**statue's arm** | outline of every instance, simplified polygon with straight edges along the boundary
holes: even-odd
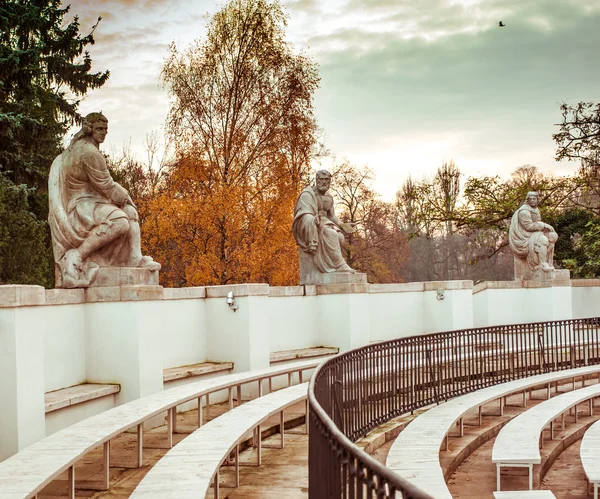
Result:
[[[531,213],[527,210],[522,209],[519,213],[519,221],[521,225],[526,231],[531,232],[535,232],[542,231],[546,228],[546,224],[542,222],[535,222],[532,220]]]
[[[99,193],[111,201],[120,206],[125,205],[130,199],[129,195],[126,189],[113,180],[108,169],[105,161],[102,155],[98,153],[87,154],[82,162],[90,182]]]

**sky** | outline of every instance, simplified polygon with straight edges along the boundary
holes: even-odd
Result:
[[[416,179],[431,177],[444,161],[454,160],[466,177],[474,175],[499,175],[505,178],[520,165],[531,164],[560,175],[574,173],[577,163],[553,161],[556,147],[552,137],[561,119],[560,102],[600,101],[600,0],[281,0],[289,17],[287,34],[296,51],[304,51],[319,64],[321,80],[314,103],[318,123],[325,133],[325,144],[334,159],[325,160],[322,167],[344,159],[373,168],[376,176],[374,187],[387,200],[392,200],[397,189],[409,175]],[[79,15],[82,33],[87,33],[99,15],[103,18],[94,35],[97,44],[90,48],[94,71],[110,69],[110,80],[100,89],[89,92],[79,108],[82,115],[101,109],[110,121],[109,135],[103,147],[108,153],[118,153],[126,143],[143,160],[145,136],[153,131],[163,136],[163,125],[169,109],[169,96],[159,77],[171,42],[183,49],[204,37],[210,16],[222,7],[223,0],[72,0],[69,15]],[[498,28],[500,19],[507,26]]]

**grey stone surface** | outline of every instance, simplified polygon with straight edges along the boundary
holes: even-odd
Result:
[[[124,267],[105,267],[99,269],[95,280],[90,285],[90,287],[106,287],[128,285],[158,285],[159,281],[158,270],[152,270],[144,268]]]
[[[355,225],[342,222],[335,214],[333,196],[328,192],[331,182],[331,174],[325,170],[317,171],[315,184],[304,189],[296,202],[292,227],[292,232],[299,247],[300,279],[300,284],[335,284],[352,282],[359,283],[366,282],[366,277],[357,275],[353,269],[348,266],[343,257],[341,247],[345,235],[352,233]],[[332,278],[330,282],[324,277],[332,274],[346,274],[342,281]]]
[[[324,274],[320,273],[313,276],[311,284],[322,285],[349,284],[357,283],[358,284],[366,284],[367,282],[366,273],[335,272]]]
[[[554,268],[553,261],[554,245],[559,237],[552,226],[541,221],[541,216],[538,208],[539,200],[539,194],[533,191],[528,193],[526,201],[513,215],[509,230],[509,245],[515,257],[514,262],[514,270],[515,280],[551,280],[555,278],[553,274]]]
[[[34,285],[2,285],[0,288],[0,307],[11,307],[24,306],[41,305],[45,303],[45,291],[42,286]]]
[[[277,286],[275,287],[269,287],[269,297],[287,297],[302,296],[306,293],[303,286]]]
[[[45,305],[59,305],[72,304],[85,303],[85,289],[50,289],[45,291]]]
[[[156,285],[134,285],[130,286],[120,286],[120,301],[135,301],[158,300],[163,299],[163,287]],[[101,289],[100,287],[95,289]]]
[[[572,287],[595,287],[600,286],[600,279],[572,279],[571,282]]]
[[[141,253],[139,224],[137,210],[127,190],[112,179],[99,146],[104,140],[108,131],[108,120],[100,113],[92,113],[84,119],[82,128],[74,137],[70,145],[53,162],[50,171],[48,184],[49,206],[49,216],[55,264],[56,288],[87,288],[98,279],[99,270],[106,267],[131,267],[142,268],[157,272],[161,268],[159,264]],[[119,285],[121,278],[129,279],[122,273],[117,281],[111,273],[100,286]]]
[[[187,299],[206,298],[206,288],[201,286],[199,287],[175,288],[163,288],[163,298],[167,300],[182,300]]]
[[[248,284],[222,285],[220,286],[210,286],[206,287],[206,298],[223,298],[227,297],[228,293],[232,292],[234,297],[255,296],[269,296],[269,285],[262,283],[250,283]]]
[[[452,281],[426,281],[423,283],[424,291],[437,291],[438,289],[447,290],[464,290],[473,288],[473,281],[469,280],[454,280]]]
[[[331,284],[317,285],[317,295],[348,294],[352,294],[369,293],[369,284],[365,282],[356,282],[354,283],[343,283]]]

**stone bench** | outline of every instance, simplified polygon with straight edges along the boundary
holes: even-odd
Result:
[[[294,349],[272,352],[270,354],[270,362],[271,364],[279,362],[308,358],[318,357],[337,354],[339,352],[339,348],[335,347],[315,347],[311,348]]]
[[[551,440],[554,436],[554,420],[563,414],[563,427],[565,412],[575,407],[575,417],[577,421],[577,405],[588,400],[590,416],[593,412],[593,398],[600,396],[600,383],[562,394],[545,401],[515,417],[501,429],[495,440],[492,453],[492,462],[496,464],[497,470],[497,491],[501,489],[501,478],[500,471],[502,467],[527,467],[529,471],[529,489],[533,490],[533,465],[541,463],[540,445],[543,445],[543,430],[549,423],[550,427]]]
[[[493,493],[494,499],[556,499],[556,497],[551,491],[547,490],[532,490],[528,491],[496,491]]]
[[[202,363],[165,369],[163,371],[163,382],[168,382],[186,378],[199,376],[232,370],[235,365],[231,362],[206,362]]]
[[[450,400],[430,409],[413,420],[399,435],[390,448],[386,462],[387,467],[436,499],[451,499],[452,497],[445,481],[439,458],[440,449],[445,440],[447,446],[448,431],[459,421],[461,436],[463,432],[462,418],[470,409],[479,408],[479,415],[481,419],[481,406],[499,399],[501,412],[503,398],[509,395],[525,391],[533,387],[545,385],[550,386],[551,383],[600,373],[600,365],[596,365],[537,375],[482,389]]]
[[[206,397],[208,406],[210,394],[224,390],[229,390],[229,407],[233,408],[233,390],[237,388],[239,393],[243,384],[257,383],[259,396],[262,395],[263,381],[278,376],[287,375],[289,381],[294,373],[313,369],[327,358],[301,361],[276,367],[227,375],[216,378],[202,380],[152,394],[114,408],[70,426],[35,443],[0,463],[0,489],[3,499],[20,499],[33,497],[49,483],[68,469],[69,497],[75,497],[75,479],[74,464],[88,452],[103,445],[103,491],[109,488],[110,440],[116,436],[132,428],[137,428],[137,467],[143,466],[143,422],[167,412],[168,422],[168,446],[172,448],[172,439],[175,428],[175,411],[177,406],[197,398],[200,407],[202,397]],[[200,409],[198,425],[202,427],[202,413]]]
[[[586,432],[583,437],[580,449],[580,457],[587,480],[594,486],[594,499],[598,499],[598,493],[600,482],[600,421],[596,421]]]
[[[144,477],[130,497],[139,499],[172,497],[180,499],[204,497],[213,483],[215,488],[214,497],[219,498],[219,467],[234,451],[235,455],[235,487],[239,486],[239,443],[249,431],[255,430],[257,450],[257,466],[261,466],[261,440],[260,425],[270,417],[279,413],[280,419],[281,449],[284,445],[284,419],[283,414],[285,409],[307,398],[308,383],[304,383],[280,390],[251,401],[224,414],[195,431],[163,456]]]
[[[120,385],[116,384],[95,384],[85,383],[45,393],[45,413],[47,414],[54,411],[65,408],[96,399],[115,394],[120,393]]]

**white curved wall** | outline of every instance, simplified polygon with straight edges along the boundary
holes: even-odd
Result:
[[[71,421],[67,412],[52,414],[45,424],[44,393],[85,382],[119,383],[122,391],[115,397],[117,404],[163,389],[163,369],[209,361],[233,361],[235,372],[268,367],[270,352],[319,346],[334,346],[343,351],[372,342],[419,334],[481,326],[584,317],[600,316],[600,280],[569,281],[559,286],[522,287],[520,283],[482,283],[473,289],[471,281],[459,281],[374,285],[353,285],[270,287],[264,283],[164,290],[155,300],[129,293],[127,301],[94,302],[86,299],[85,290],[45,290],[38,286],[0,286],[0,401],[0,460]],[[236,311],[225,302],[228,292],[235,294]],[[85,415],[90,409],[75,409]],[[97,403],[97,411],[103,410],[103,404]]]

